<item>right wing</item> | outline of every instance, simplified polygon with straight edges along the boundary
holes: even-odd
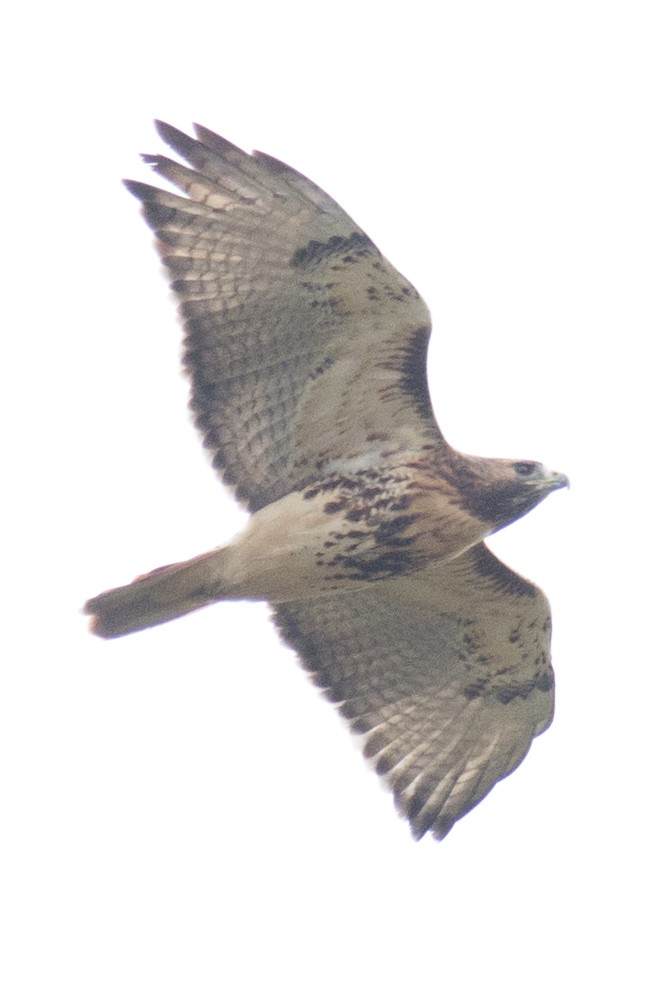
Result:
[[[365,753],[393,791],[398,811],[409,820],[416,838],[430,830],[439,840],[525,757],[533,738],[548,727],[552,719],[554,679],[550,661],[550,619],[548,602],[541,591],[506,567],[482,544],[451,562],[402,577],[379,582],[361,591],[330,594],[322,599],[276,605],[276,621],[286,642],[299,653],[302,663],[330,700],[334,701],[354,732],[367,735]]]

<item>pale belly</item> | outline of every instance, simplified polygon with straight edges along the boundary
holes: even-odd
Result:
[[[388,477],[377,485],[353,482],[350,488],[343,484],[327,489],[314,489],[293,493],[254,514],[245,529],[225,549],[225,597],[260,598],[278,602],[313,596],[329,591],[355,590],[377,580],[401,576],[456,556],[483,538],[486,532],[478,522],[451,503],[448,496],[403,474],[396,482]]]

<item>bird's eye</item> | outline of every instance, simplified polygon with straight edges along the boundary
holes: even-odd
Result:
[[[518,462],[514,464],[514,469],[517,475],[524,477],[530,476],[535,473],[536,467],[535,463],[531,462]]]

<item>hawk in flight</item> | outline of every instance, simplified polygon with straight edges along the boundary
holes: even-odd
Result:
[[[503,565],[484,545],[484,538],[525,514],[568,479],[534,462],[474,457],[457,452],[446,442],[433,416],[425,371],[431,316],[415,289],[389,264],[369,238],[328,195],[301,174],[264,153],[248,154],[199,125],[195,139],[159,122],[158,133],[187,164],[157,155],[144,157],[181,195],[130,180],[126,186],[140,200],[176,293],[185,330],[185,364],[192,381],[192,410],[216,469],[252,513],[247,526],[232,541],[188,561],[161,568],[87,602],[95,634],[116,637],[170,620],[223,599],[267,599],[283,637],[355,733],[365,735],[364,754],[386,781],[417,838],[430,831],[438,840],[524,758],[533,738],[549,726],[553,712],[549,603],[540,590]]]

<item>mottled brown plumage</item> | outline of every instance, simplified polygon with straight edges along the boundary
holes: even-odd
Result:
[[[553,710],[549,607],[543,593],[500,563],[482,543],[486,536],[527,512],[567,479],[536,463],[471,457],[452,450],[439,431],[431,407],[425,370],[430,318],[423,301],[336,203],[298,172],[263,154],[249,155],[199,126],[196,140],[160,123],[158,132],[191,166],[153,155],[145,159],[187,197],[135,182],[127,185],[141,201],[178,298],[185,329],[185,363],[192,380],[192,408],[216,468],[253,513],[246,529],[229,544],[189,561],[163,568],[86,603],[95,633],[110,638],[163,622],[224,598],[266,599],[273,604],[277,624],[315,680],[358,733],[367,734],[365,753],[388,782],[416,837],[430,830],[439,839],[523,758],[533,737],[549,725]]]

